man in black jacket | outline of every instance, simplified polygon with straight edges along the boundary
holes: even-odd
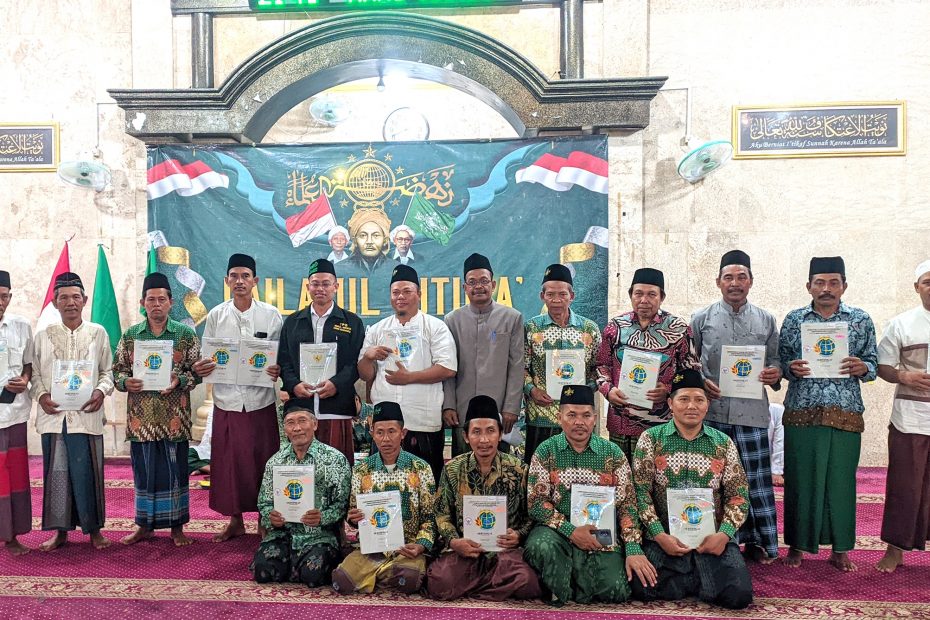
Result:
[[[284,389],[293,397],[314,399],[314,412],[318,422],[316,438],[344,454],[351,465],[354,461],[353,433],[352,420],[356,413],[354,384],[358,378],[357,361],[364,341],[365,327],[357,315],[337,306],[334,301],[338,283],[333,263],[326,259],[317,259],[310,264],[307,290],[312,301],[310,305],[286,318],[282,329],[278,357]],[[301,377],[301,344],[318,344],[335,342],[335,375],[309,378],[307,367]],[[307,382],[318,379],[315,383]]]

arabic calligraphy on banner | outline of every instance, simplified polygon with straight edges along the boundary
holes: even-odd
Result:
[[[54,171],[58,164],[59,138],[59,127],[57,123],[28,124],[22,123],[0,123],[0,171]]]
[[[780,107],[733,106],[733,139],[736,159],[886,155],[904,155],[906,151],[906,114],[905,101],[896,102],[832,103]]]

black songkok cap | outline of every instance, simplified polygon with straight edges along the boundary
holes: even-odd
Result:
[[[655,285],[664,291],[664,275],[662,271],[652,268],[640,268],[635,271],[632,279],[631,286],[639,284]]]
[[[374,406],[374,412],[372,418],[372,424],[388,421],[398,421],[403,428],[404,422],[403,415],[399,404],[391,401],[384,401]]]
[[[402,281],[405,282],[411,282],[419,286],[420,281],[417,273],[415,269],[407,265],[400,264],[395,267],[392,273],[391,284]]]
[[[284,405],[283,418],[286,418],[289,413],[301,411],[307,412],[315,416],[314,409],[314,399],[310,398],[303,398],[291,397]]]
[[[750,257],[744,252],[740,250],[732,250],[725,253],[722,257],[720,263],[720,271],[725,267],[733,265],[740,265],[746,267],[747,269],[751,269]]]
[[[474,419],[479,419],[486,418],[500,421],[501,420],[495,400],[489,396],[483,395],[477,395],[470,400],[468,406],[464,424],[467,428],[469,422]]]
[[[493,275],[493,270],[488,258],[478,253],[473,253],[465,260],[464,265],[463,275],[467,275],[467,273],[473,270],[484,269],[488,270]]]
[[[843,258],[839,256],[833,257],[813,257],[810,262],[809,273],[809,281],[817,274],[838,273],[845,277],[845,264]]]
[[[0,287],[4,287],[9,289],[12,288],[11,285],[10,275],[8,271],[0,270]]]
[[[54,289],[56,291],[61,288],[68,287],[79,287],[83,292],[84,286],[80,278],[76,273],[70,272],[65,272],[60,274],[55,278]]]
[[[142,295],[144,297],[148,290],[153,289],[162,288],[167,289],[170,293],[170,285],[167,277],[163,274],[159,272],[154,272],[145,276],[143,284]]]
[[[571,404],[582,405],[594,405],[594,394],[592,389],[586,385],[566,385],[563,386],[559,401],[561,405]]]
[[[336,275],[335,268],[332,262],[327,259],[321,258],[313,261],[310,264],[308,272],[308,277],[318,273],[327,273],[331,274],[335,277]]]
[[[681,388],[698,388],[704,390],[706,389],[704,379],[699,371],[692,369],[685,369],[674,376],[671,389],[671,394]]]
[[[253,277],[256,273],[256,263],[254,258],[244,254],[237,253],[230,256],[227,267],[227,273],[232,269],[238,267],[242,267],[250,269],[252,271]]]
[[[551,265],[544,271],[543,284],[550,281],[561,281],[573,285],[573,280],[570,270],[564,265],[556,263]]]

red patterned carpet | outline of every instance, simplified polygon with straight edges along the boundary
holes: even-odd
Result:
[[[383,620],[559,620],[572,617],[677,618],[762,618],[781,620],[821,618],[902,618],[930,620],[930,553],[912,553],[906,556],[907,564],[891,575],[882,575],[872,568],[884,549],[879,539],[885,469],[862,468],[858,484],[858,549],[851,556],[861,569],[856,573],[840,574],[827,563],[827,549],[815,558],[808,557],[801,569],[793,570],[780,564],[752,569],[757,602],[744,612],[728,612],[692,601],[614,606],[569,606],[557,611],[540,603],[485,603],[478,601],[439,603],[423,598],[388,594],[357,597],[339,597],[327,588],[312,590],[296,585],[259,585],[251,581],[247,567],[258,541],[252,514],[249,535],[220,545],[210,542],[211,535],[221,529],[225,521],[207,507],[207,491],[199,489],[198,478],[192,478],[190,532],[197,542],[188,548],[175,548],[165,533],[129,548],[116,544],[103,551],[95,551],[83,535],[72,533],[69,544],[49,554],[36,551],[16,559],[0,550],[0,619],[86,619],[148,617],[227,618],[324,619],[350,616]],[[107,461],[107,527],[104,534],[114,542],[132,529],[133,491],[128,460]],[[41,506],[41,460],[32,458],[33,511],[38,517]],[[21,539],[32,547],[49,537],[49,532],[34,531]],[[41,527],[37,517],[33,527]]]

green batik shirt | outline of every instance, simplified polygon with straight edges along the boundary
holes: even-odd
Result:
[[[507,496],[507,526],[519,534],[521,541],[525,539],[532,527],[532,522],[527,518],[526,503],[526,484],[527,470],[523,461],[509,454],[498,452],[491,464],[491,469],[486,476],[481,473],[477,460],[471,451],[453,458],[445,466],[441,475],[434,506],[436,524],[439,534],[446,542],[463,537],[463,503],[461,498],[466,495]]]
[[[122,335],[113,356],[112,370],[116,389],[125,393],[125,380],[133,377],[134,340],[172,340],[174,344],[172,375],[178,377],[179,385],[167,397],[157,391],[144,391],[127,394],[127,415],[126,438],[133,441],[156,441],[164,439],[178,442],[191,440],[191,411],[189,393],[202,380],[192,371],[192,366],[200,357],[200,344],[193,329],[179,322],[168,319],[165,329],[158,337],[151,332],[147,320],[130,327]]]
[[[394,471],[388,471],[383,462],[379,452],[356,463],[351,476],[350,510],[358,507],[356,497],[359,493],[374,493],[399,490],[401,498],[405,544],[417,543],[423,545],[427,551],[431,550],[435,541],[435,531],[433,505],[435,486],[433,475],[430,466],[423,460],[403,450],[398,454]],[[346,524],[350,535],[357,534],[357,530]]]
[[[528,320],[525,324],[525,371],[524,388],[527,425],[549,427],[558,427],[559,400],[555,400],[550,406],[537,405],[530,396],[532,388],[536,387],[546,392],[546,350],[559,350],[583,349],[585,362],[584,376],[586,384],[596,390],[597,373],[596,368],[596,356],[600,345],[601,333],[596,323],[570,310],[569,320],[565,328],[560,326],[552,320],[548,313],[539,315]]]
[[[634,479],[641,523],[652,538],[668,531],[667,489],[696,488],[712,488],[718,529],[732,538],[747,517],[749,509],[748,483],[734,443],[727,435],[706,425],[697,437],[690,441],[681,436],[673,420],[647,430],[640,436],[634,454]]]
[[[283,538],[290,534],[292,551],[298,555],[310,546],[324,544],[338,548],[337,527],[346,514],[349,495],[351,473],[346,458],[342,453],[315,439],[310,445],[303,459],[299,459],[290,444],[275,453],[266,464],[257,502],[261,525],[267,530],[263,542]],[[274,509],[273,466],[314,465],[314,504],[321,513],[321,525],[312,527],[299,523],[288,522],[281,528],[272,527],[269,516]]]
[[[570,446],[563,432],[541,443],[532,458],[528,475],[528,516],[536,523],[550,527],[569,538],[576,528],[570,523],[571,507],[571,490],[573,484],[603,486],[615,487],[615,511],[618,523],[618,539],[623,541],[627,555],[642,555],[641,535],[631,472],[627,460],[618,446],[596,435],[591,436],[588,446],[580,453]],[[619,548],[615,545],[603,550],[614,550]]]

